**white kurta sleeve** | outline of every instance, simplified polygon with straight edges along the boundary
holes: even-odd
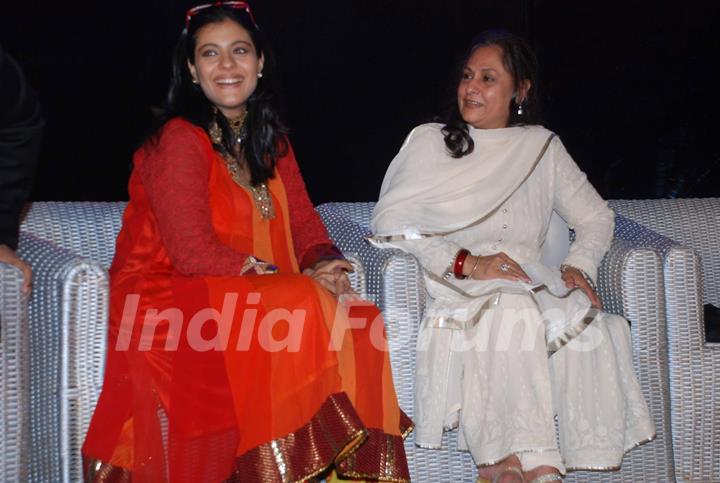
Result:
[[[563,264],[574,266],[586,272],[593,280],[597,280],[597,269],[604,255],[609,248],[613,238],[614,228],[614,213],[600,196],[568,153],[561,141],[557,137],[551,146],[554,165],[554,208],[575,231],[576,237]]]
[[[456,255],[461,248],[459,245],[442,237],[427,238],[414,240],[406,240],[398,242],[393,242],[393,245],[417,257],[423,268],[432,273],[441,277],[445,276],[445,274],[452,271]]]

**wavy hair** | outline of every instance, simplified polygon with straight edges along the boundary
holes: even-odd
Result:
[[[219,152],[233,156],[239,164],[243,154],[250,172],[252,185],[256,186],[272,177],[278,159],[288,152],[288,144],[286,139],[287,129],[280,119],[276,105],[275,71],[273,55],[262,33],[245,10],[214,6],[202,10],[192,17],[178,39],[174,52],[172,77],[166,103],[159,112],[158,123],[152,136],[156,137],[161,127],[171,118],[180,116],[208,132],[211,124],[215,121],[222,131],[221,145],[213,145]],[[264,56],[263,77],[258,79],[257,87],[246,101],[247,114],[244,127],[245,134],[241,154],[236,149],[236,139],[225,116],[209,101],[199,86],[193,83],[187,63],[195,64],[194,58],[198,31],[206,25],[226,20],[234,21],[248,31],[258,55]]]
[[[532,87],[527,94],[523,107],[524,114],[518,116],[517,111],[518,105],[514,96],[508,107],[510,113],[509,126],[539,124],[541,117],[538,90],[538,62],[532,50],[522,38],[508,32],[496,30],[488,30],[474,38],[453,75],[453,84],[455,88],[448,97],[448,107],[445,115],[441,120],[444,124],[442,130],[446,146],[452,157],[460,158],[473,152],[474,148],[474,143],[469,133],[469,129],[460,112],[457,99],[457,88],[462,78],[464,67],[476,49],[489,46],[498,46],[501,50],[504,67],[512,76],[516,92],[524,81],[529,81]]]

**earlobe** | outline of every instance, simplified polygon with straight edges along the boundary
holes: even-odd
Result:
[[[197,78],[196,72],[196,68],[188,59],[187,63],[188,69],[190,73],[190,75],[194,84],[198,84],[199,82]]]
[[[516,103],[520,104],[526,101],[529,92],[532,87],[532,83],[527,79],[522,81],[519,87],[516,97]]]

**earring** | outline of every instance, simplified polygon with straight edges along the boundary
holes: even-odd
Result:
[[[518,104],[517,110],[517,114],[518,116],[522,116],[524,112],[523,106],[522,102]]]
[[[199,84],[199,81],[197,79],[193,78],[192,80],[193,84]]]
[[[257,76],[258,78],[262,78],[263,77],[263,73],[262,72],[258,72]]]

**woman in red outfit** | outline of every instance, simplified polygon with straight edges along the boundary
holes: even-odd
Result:
[[[108,355],[103,390],[83,447],[86,481],[181,482],[301,482],[331,472],[345,478],[399,481],[409,480],[403,441],[412,424],[398,407],[387,353],[378,309],[367,303],[345,302],[351,292],[346,270],[353,269],[331,242],[308,197],[293,154],[271,102],[268,52],[248,6],[242,2],[218,2],[191,9],[177,48],[165,122],[135,155],[128,203],[111,270],[111,306]]]

